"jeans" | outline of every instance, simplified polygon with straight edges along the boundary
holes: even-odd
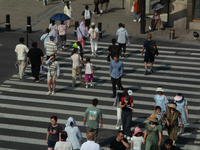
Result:
[[[118,87],[121,91],[123,88],[121,84],[121,77],[120,77],[117,79],[111,77],[112,87],[113,91],[113,95],[116,96],[116,83]]]
[[[32,72],[32,76],[35,77],[35,80],[39,80],[39,79],[40,65],[32,65],[31,68]]]
[[[138,19],[139,21],[139,15],[138,17],[137,12],[134,12],[135,16],[135,20],[137,20]]]
[[[123,44],[119,43],[120,50],[122,50],[123,47],[123,51],[125,54],[126,50],[126,43]]]
[[[66,35],[60,35],[60,45],[61,47],[66,45]]]
[[[121,116],[122,121],[123,131],[124,131],[124,135],[132,137],[131,136],[131,132],[130,128],[131,128],[132,115],[132,111],[122,111],[122,118]]]
[[[95,4],[95,7],[94,12],[97,12],[97,14],[100,14],[99,7],[98,8],[99,3]]]

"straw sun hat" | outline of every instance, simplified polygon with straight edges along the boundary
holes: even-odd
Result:
[[[153,122],[158,122],[156,115],[152,114],[151,113],[150,117],[146,118],[149,120]]]
[[[163,92],[165,91],[161,88],[163,87],[158,87],[156,90],[156,92]]]
[[[173,103],[168,106],[171,108],[177,109],[176,108],[176,104]]]

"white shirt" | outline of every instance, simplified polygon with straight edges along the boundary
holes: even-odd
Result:
[[[91,69],[92,63],[87,63],[86,65],[85,74],[92,74],[92,70]]]
[[[98,39],[98,37],[99,29],[97,28],[95,28],[96,35],[96,39]],[[93,28],[90,28],[88,32],[90,35],[91,35]],[[90,36],[90,38],[91,38],[91,37]]]
[[[29,50],[27,46],[23,44],[18,44],[15,49],[15,51],[17,54],[18,60],[26,60],[26,54]]]
[[[101,150],[100,145],[96,143],[93,141],[86,141],[88,142],[84,142],[82,145],[80,150]]]
[[[138,137],[134,136],[131,138],[131,141],[133,141],[133,148],[131,149],[133,149],[136,150],[134,149],[138,150],[142,150],[141,147],[143,141],[143,137],[142,136]]]
[[[71,6],[69,6],[69,10],[67,6],[65,6],[64,9],[64,13],[67,13],[65,14],[71,18],[71,16],[72,18],[71,13],[73,10]]]
[[[70,142],[66,141],[60,141],[56,142],[54,149],[55,150],[72,150],[72,144]]]
[[[81,57],[79,54],[75,54],[71,56],[72,61],[73,63],[73,67],[78,67],[80,63]]]

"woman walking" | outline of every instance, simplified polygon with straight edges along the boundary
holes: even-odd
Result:
[[[88,88],[89,76],[90,78],[90,82],[91,82],[90,86],[94,86],[93,83],[93,79],[94,75],[92,63],[91,64],[90,59],[88,56],[86,59],[85,72],[85,76],[86,88]]]
[[[82,21],[77,29],[77,36],[78,40],[81,44],[82,45],[82,49],[84,50],[85,40],[86,39],[83,39],[88,37],[86,29],[85,23]]]
[[[78,127],[77,126],[75,121],[74,118],[70,117],[69,117],[67,121],[66,128],[65,126],[65,131],[66,131],[68,136],[67,141],[71,143],[72,145],[73,150],[78,149],[80,149],[82,141],[82,135]]]
[[[50,22],[51,22],[49,26],[50,33],[48,34],[51,36],[55,37],[53,42],[56,44],[58,43],[58,35],[57,24],[56,26],[55,21],[51,20]]]
[[[95,56],[97,55],[98,43],[99,39],[100,41],[100,37],[98,28],[95,27],[95,23],[93,21],[91,24],[92,27],[89,29],[88,34],[90,37],[90,41],[91,47],[92,55],[96,55]]]
[[[177,105],[176,109],[181,113],[181,116],[183,125],[188,123],[188,109],[187,105],[188,107],[188,103],[185,99],[184,101],[184,96],[180,93],[179,93],[174,97],[174,101]],[[184,125],[181,129],[181,133],[184,133]],[[178,119],[178,124],[181,125],[180,119]]]
[[[95,8],[93,12],[91,13],[95,14],[95,12],[97,12],[97,16],[100,16],[99,5],[99,0],[94,0]]]
[[[151,25],[149,27],[150,30],[158,29],[156,30],[161,31],[163,27],[163,25],[160,17],[161,11],[161,9],[157,10],[155,10],[154,13],[153,18],[151,22]]]
[[[172,138],[173,142],[173,144],[174,146],[175,142],[178,138],[177,139],[178,125],[178,117],[180,120],[181,124],[181,128],[183,128],[182,118],[181,117],[181,113],[177,110],[176,109],[177,105],[175,103],[171,103],[168,110],[167,111],[164,115],[166,122],[168,133],[171,140]]]
[[[131,128],[132,115],[133,107],[134,107],[133,100],[129,95],[127,91],[125,89],[122,95],[123,97],[122,96],[120,103],[119,101],[119,106],[122,110],[122,115],[121,120],[122,118],[122,124],[124,133],[127,138],[127,140],[128,140],[132,139],[130,138],[131,136],[131,132],[130,128]]]
[[[136,0],[133,5],[134,9],[135,19],[132,21],[137,22],[138,21],[139,23],[141,19],[139,18],[138,14],[140,11],[140,0]]]
[[[64,25],[64,20],[63,22],[62,20],[60,25],[58,25],[58,28],[60,40],[61,51],[62,49],[63,51],[66,44],[66,30],[67,28],[65,24]]]
[[[143,144],[147,143],[146,144],[146,146],[145,150],[160,150],[161,143],[162,137],[162,126],[157,124],[159,123],[158,122],[156,116],[157,115],[151,114],[150,117],[146,118],[151,121],[145,125],[145,129],[144,136]]]
[[[69,0],[68,2],[67,0],[66,5],[64,8],[64,14],[65,14],[71,18],[73,17],[73,10],[69,3]],[[70,21],[71,23],[70,19],[68,20],[67,21],[67,27],[70,28]]]
[[[61,137],[62,127],[58,124],[57,123],[57,116],[52,116],[51,119],[51,125],[50,123],[47,130],[46,141],[48,145],[48,150],[53,150],[55,145],[57,141],[61,141]]]

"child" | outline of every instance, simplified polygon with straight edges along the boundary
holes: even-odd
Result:
[[[188,106],[187,108],[188,103],[185,99],[184,101],[184,96],[180,93],[178,93],[174,98],[175,101],[174,101],[177,105],[176,109],[181,113],[181,116],[183,124],[189,123],[188,122]],[[181,132],[179,133],[184,133],[184,128],[185,127],[181,128]],[[180,119],[178,119],[179,126],[181,124]]]
[[[135,131],[131,139],[131,145],[130,150],[142,150],[141,147],[143,141],[143,137],[142,136],[143,133],[138,126],[137,128],[136,126]]]
[[[53,94],[51,95],[55,94],[56,79],[58,78],[60,73],[60,69],[59,65],[57,61],[55,61],[55,55],[51,55],[50,57],[46,62],[46,63],[48,66],[47,81],[48,88],[49,92],[48,91],[47,95]],[[51,80],[53,84],[53,89],[51,93],[51,90]]]
[[[157,92],[158,92],[158,96],[157,94],[154,96],[155,102],[154,109],[156,106],[160,106],[161,108],[162,114],[164,111],[165,113],[168,108],[168,104],[169,102],[165,95],[163,95],[163,91],[164,92],[162,88],[163,87],[158,87],[156,91]],[[155,108],[154,111],[155,113]]]
[[[88,84],[89,78],[90,76],[90,80],[91,82],[90,86],[93,86],[92,81],[93,83],[93,76],[94,76],[92,63],[90,63],[90,59],[88,56],[86,59],[85,72],[85,76],[86,88],[88,88]]]
[[[162,121],[163,123],[163,117],[161,111],[161,107],[160,106],[156,106],[154,111],[156,112],[154,113],[156,116],[158,120],[158,124],[162,126],[163,127]]]

